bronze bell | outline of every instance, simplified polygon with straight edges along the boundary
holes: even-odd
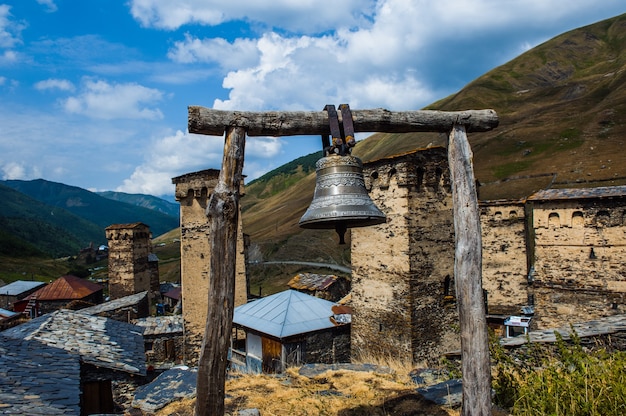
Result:
[[[362,162],[359,158],[349,155],[331,155],[319,159],[316,164],[316,185],[313,199],[309,207],[299,221],[301,227],[311,229],[335,229],[339,236],[339,244],[345,244],[344,237],[347,228],[369,226],[386,222],[386,216],[378,209],[369,196],[365,187]]]

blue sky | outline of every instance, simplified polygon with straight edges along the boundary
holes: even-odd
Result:
[[[395,111],[416,110],[459,90],[479,76],[558,34],[626,12],[623,0],[350,0],[334,1],[314,0],[17,0],[0,3],[0,179],[44,179],[89,189],[151,194],[171,199],[173,192],[172,177],[207,168],[221,168],[224,138],[187,133],[187,106],[196,105],[225,110],[257,111],[278,110],[321,110],[327,104],[349,103],[352,109],[386,108]],[[244,172],[251,180],[287,162],[320,149],[319,136],[247,139]]]

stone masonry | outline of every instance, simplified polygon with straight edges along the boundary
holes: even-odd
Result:
[[[430,148],[364,164],[364,173],[371,198],[387,216],[386,224],[352,229],[352,353],[354,358],[385,355],[416,363],[434,363],[444,353],[460,349],[454,282],[454,234],[451,193],[446,148]],[[560,189],[540,191],[524,200],[508,201],[480,201],[482,244],[482,282],[488,314],[503,316],[520,315],[523,311],[535,311],[530,329],[537,330],[624,313],[626,283],[626,186],[588,189]]]
[[[108,241],[109,249],[108,263],[109,289],[110,299],[117,299],[148,290],[150,301],[153,288],[158,288],[158,274],[154,273],[151,264],[151,233],[148,225],[141,223],[133,223],[131,224],[117,224],[111,225],[105,229],[105,234]]]
[[[175,194],[176,200],[180,202],[181,234],[181,297],[183,308],[184,334],[184,362],[189,365],[197,365],[205,329],[208,310],[209,274],[211,251],[208,238],[209,224],[205,211],[212,192],[218,183],[219,170],[210,169],[178,176],[171,180],[176,185]],[[247,281],[246,277],[244,241],[241,222],[241,215],[239,215],[236,270],[235,297],[235,306],[247,303]]]
[[[446,150],[442,148],[432,148],[391,158],[367,163],[364,167],[366,186],[370,191],[370,196],[387,217],[386,223],[375,226],[352,229],[351,257],[352,261],[352,357],[392,356],[407,361],[419,362],[438,355],[446,349],[454,349],[460,346],[456,332],[457,313],[453,303],[446,302],[445,293],[454,294],[453,266],[454,252],[454,236],[449,176],[447,168]]]

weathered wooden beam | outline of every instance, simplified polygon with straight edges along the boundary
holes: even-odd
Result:
[[[237,244],[237,229],[239,210],[240,188],[244,159],[245,129],[241,127],[230,127],[227,131],[224,147],[223,161],[217,184],[208,202],[207,211],[209,222],[209,232],[207,237],[211,246],[207,321],[198,368],[195,415],[200,416],[224,415],[225,383],[234,308],[235,281]]]
[[[284,111],[250,112],[214,110],[199,106],[188,106],[188,128],[190,133],[222,136],[228,127],[241,127],[246,129],[249,136],[283,136],[306,135],[326,135],[330,133],[328,116],[325,111],[313,112],[300,111],[288,112]],[[492,109],[445,112],[429,110],[394,112],[384,109],[373,109],[369,110],[351,110],[355,132],[380,132],[397,133],[420,132],[449,132],[455,124],[464,125],[466,132],[482,132],[491,130],[497,127],[499,123],[497,113]]]
[[[472,163],[472,154],[463,125],[455,125],[449,134],[448,159],[451,178],[455,237],[455,259],[454,268],[456,295],[460,322],[462,363],[463,395],[462,416],[484,416],[491,415],[491,381],[487,325],[482,286],[482,239],[475,180]]]

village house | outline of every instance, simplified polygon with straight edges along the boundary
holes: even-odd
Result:
[[[115,406],[116,386],[120,383],[144,382],[146,370],[142,331],[140,327],[106,318],[87,315],[67,310],[58,310],[4,331],[0,333],[0,351],[5,348],[8,352],[0,354],[0,373],[4,376],[0,385],[0,396],[5,410],[11,408],[11,414],[58,414],[50,410],[68,408],[67,412],[59,414],[85,415],[100,413],[111,413],[121,410]],[[42,406],[49,406],[48,411],[25,411],[40,401]],[[32,399],[30,403],[25,403],[27,397]]]
[[[334,302],[336,302],[345,297],[350,291],[350,280],[341,276],[310,273],[299,273],[288,282],[288,286],[292,289],[314,296]]]
[[[149,316],[150,310],[148,295],[148,291],[143,291],[135,294],[112,300],[96,305],[78,310],[79,313],[110,318],[122,322],[130,323],[137,319]]]
[[[45,286],[45,282],[33,281],[27,281],[19,280],[0,287],[0,307],[9,310],[13,310],[15,302],[19,301],[23,299],[39,289],[43,286]]]
[[[287,290],[276,294],[255,300],[234,309],[233,324],[235,330],[234,343],[231,349],[231,365],[250,372],[281,373],[289,366],[310,363],[327,363],[350,362],[350,331],[349,318],[334,319],[333,302],[318,298],[293,290]],[[245,332],[245,339],[239,336],[238,331]]]
[[[22,312],[31,317],[36,317],[65,307],[70,303],[76,301],[80,301],[92,306],[103,302],[103,286],[85,279],[70,275],[66,275],[58,278],[49,284],[41,288],[14,304],[14,310],[17,312]]]
[[[183,356],[183,336],[184,332],[182,315],[170,315],[168,316],[150,316],[134,320],[133,324],[143,328],[143,333],[144,343],[148,364],[155,368],[168,368],[181,363]]]

